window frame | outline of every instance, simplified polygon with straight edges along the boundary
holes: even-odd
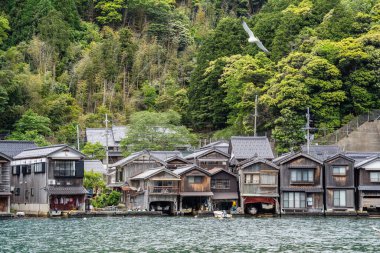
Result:
[[[214,189],[230,189],[231,186],[230,181],[229,179],[211,179],[211,188]]]
[[[333,206],[336,207],[347,207],[347,191],[345,190],[334,190],[333,193]],[[344,204],[342,204],[342,200],[344,200]],[[340,203],[336,203],[337,200]],[[341,197],[344,196],[343,198]]]
[[[53,161],[53,163],[54,168],[53,171],[54,177],[76,177],[76,165],[75,161],[71,160],[57,160]],[[58,170],[57,168],[58,168],[57,164],[65,164],[65,168],[63,170],[61,166]],[[67,170],[66,164],[71,164],[71,166]]]
[[[347,174],[347,167],[345,166],[332,166],[332,175],[335,176],[346,176]],[[339,169],[340,171],[337,173],[334,171],[337,169]],[[345,173],[341,173],[341,170],[343,170],[344,172]]]
[[[260,184],[263,185],[277,185],[276,180],[277,182],[276,178],[276,174],[274,173],[260,173]],[[272,181],[274,182],[266,183],[266,182],[264,183],[265,180],[262,179],[265,177],[271,178],[271,180],[266,180],[269,181],[273,180]]]
[[[283,195],[283,204],[284,208],[295,209],[304,209],[307,207],[306,202],[306,193],[304,192],[284,192]]]
[[[370,179],[370,182],[373,183],[380,183],[380,171],[370,171],[369,175]],[[371,176],[376,174],[377,176],[376,180],[373,180],[373,176]]]
[[[203,176],[187,176],[187,182],[190,184],[202,184],[203,182]],[[200,182],[196,182],[195,178],[196,180],[196,178],[200,179]],[[192,178],[192,180],[189,179]]]
[[[301,169],[290,169],[290,183],[293,184],[313,184],[315,181],[315,170],[313,169],[305,169],[299,168]],[[311,180],[309,180],[310,178],[310,173],[311,175]],[[295,181],[293,176],[293,175],[295,175]]]

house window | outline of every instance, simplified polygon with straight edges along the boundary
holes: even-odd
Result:
[[[20,188],[15,188],[14,191],[15,196],[19,196],[20,194]]]
[[[30,195],[33,196],[34,196],[34,188],[31,188],[30,191]]]
[[[32,167],[34,171],[34,173],[44,173],[45,171],[44,164],[42,163],[34,163],[36,164],[32,164]]]
[[[70,177],[74,177],[75,175],[75,162],[73,161],[54,161],[54,176]]]
[[[211,188],[216,189],[230,189],[230,180],[222,179],[212,179],[211,182]]]
[[[245,183],[248,184],[259,184],[260,182],[260,175],[258,174],[246,174],[245,177]]]
[[[29,194],[28,196],[29,192],[26,188],[24,192],[25,194],[25,199],[29,199]]]
[[[295,169],[291,170],[291,182],[296,183],[312,183],[314,180],[314,170],[310,169]]]
[[[23,174],[31,174],[31,165],[22,165],[21,168],[23,169],[21,169]]]
[[[123,182],[123,170],[121,169],[122,170],[117,170],[116,173],[116,178],[117,176],[116,181],[119,182]]]
[[[335,166],[331,169],[333,169],[333,176],[345,176],[346,174],[346,167],[339,166]]]
[[[345,207],[346,205],[346,191],[344,190],[334,190],[333,193],[333,205],[336,207]]]
[[[380,182],[380,172],[370,172],[370,181],[373,182]]]
[[[274,174],[261,174],[260,177],[261,184],[266,185],[275,185],[276,183],[276,175]]]
[[[202,183],[202,176],[189,176],[188,179],[188,183],[191,184],[198,184]]]
[[[20,175],[20,166],[13,166],[12,169],[12,174],[15,175]]]
[[[283,198],[283,202],[284,208],[305,208],[305,193],[303,192],[284,192]]]

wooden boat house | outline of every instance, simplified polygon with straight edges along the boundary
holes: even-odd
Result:
[[[380,155],[378,154],[355,164],[357,185],[357,199],[358,211],[365,211],[379,213],[380,211]]]
[[[233,207],[236,208],[238,203],[238,180],[236,175],[224,169],[220,168],[215,168],[208,171],[211,175],[211,190],[213,194],[212,198],[213,210],[231,210]]]
[[[354,160],[342,154],[338,154],[331,157],[324,161],[324,167],[325,189],[326,213],[328,214],[341,213],[355,213],[356,210],[355,205],[355,181]]]
[[[212,211],[212,198],[213,194],[210,183],[211,181],[211,174],[206,170],[196,165],[190,165],[177,169],[172,172],[180,176],[181,180],[180,184],[179,201],[179,213],[195,213],[201,211]]]
[[[241,206],[245,213],[253,214],[268,213],[279,213],[279,208],[278,198],[279,196],[278,189],[279,167],[275,164],[268,160],[254,157],[238,164],[239,185],[240,187]]]
[[[294,213],[305,213],[324,214],[323,192],[324,194],[322,171],[323,163],[317,159],[307,154],[299,152],[301,153],[290,154],[279,162],[280,166],[280,194],[282,202],[281,205],[281,212],[285,214]]]
[[[160,167],[158,168],[150,169],[131,178],[131,186],[137,189],[135,197],[133,202],[130,202],[130,209],[137,209],[155,211],[161,211],[170,214],[176,213],[178,205],[177,201],[179,193],[179,185],[180,177],[176,174],[164,167]]]

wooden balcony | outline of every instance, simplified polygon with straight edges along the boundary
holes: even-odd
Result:
[[[149,189],[149,194],[167,195],[178,195],[179,193],[179,188],[175,187],[159,186],[151,186],[147,189]]]

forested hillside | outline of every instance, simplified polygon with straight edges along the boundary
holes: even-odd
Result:
[[[7,0],[0,3],[0,128],[7,138],[36,140],[40,144],[62,142],[75,143],[77,124],[82,128],[103,126],[104,114],[108,113],[114,125],[128,124],[136,112],[147,111],[172,115],[176,122],[203,136],[225,138],[234,135],[248,135],[253,133],[254,97],[259,96],[258,132],[271,132],[278,151],[283,152],[304,142],[305,111],[310,106],[314,126],[326,132],[336,129],[353,117],[373,108],[380,108],[380,0],[131,0]],[[248,37],[240,24],[243,18],[271,53],[267,55],[247,41]]]

